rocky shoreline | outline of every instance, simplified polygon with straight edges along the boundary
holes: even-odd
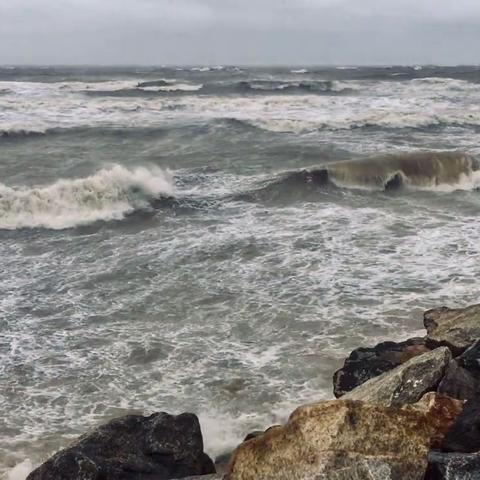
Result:
[[[353,351],[333,377],[335,400],[301,406],[291,414],[286,424],[271,427],[264,432],[253,432],[231,453],[212,461],[204,451],[203,440],[198,418],[190,412],[175,416],[158,412],[148,417],[132,415],[116,419],[84,436],[68,448],[57,453],[29,475],[26,480],[163,480],[183,478],[241,480],[443,480],[480,479],[480,304],[461,309],[437,308],[424,313],[426,336],[397,343],[385,342],[371,348],[359,348]]]

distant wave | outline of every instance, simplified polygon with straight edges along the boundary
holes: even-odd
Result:
[[[99,221],[118,220],[135,211],[147,208],[158,198],[174,196],[174,186],[172,174],[155,167],[148,168],[142,167],[131,169],[118,165],[103,169],[89,177],[70,180],[59,180],[48,186],[34,188],[12,187],[0,184],[0,229],[13,230],[23,228],[37,228],[62,229],[89,224]]]
[[[294,133],[298,134],[323,130],[342,130],[365,129],[429,129],[450,126],[458,126],[463,127],[470,126],[475,127],[480,126],[480,113],[474,112],[426,112],[422,113],[404,112],[387,112],[368,111],[364,112],[353,112],[349,115],[318,119],[312,118],[243,118],[238,120],[255,128],[274,133]]]
[[[179,84],[171,83],[173,84],[168,84],[161,86],[153,86],[155,85],[147,86],[139,86],[138,88],[144,91],[157,92],[195,92],[200,90],[203,88],[203,84],[186,84],[188,83]]]
[[[260,92],[287,93],[341,93],[352,90],[345,87],[345,85],[335,81],[314,81],[292,82],[272,81],[261,80],[257,81],[248,81],[240,82],[235,86],[239,90],[248,90]]]
[[[175,81],[160,79],[162,80],[157,80],[141,82],[137,84],[137,88],[159,87],[171,86],[170,85]]]
[[[193,72],[205,73],[208,72],[220,72],[224,71],[229,72],[239,72],[242,70],[238,67],[234,66],[226,66],[218,65],[216,66],[199,66],[190,68],[190,71]]]
[[[226,67],[222,66],[218,65],[220,66],[207,67],[209,66],[194,67],[190,69],[190,71],[195,72],[206,72],[217,71],[221,71],[226,69]]]
[[[251,200],[271,198],[278,198],[296,191],[311,187],[319,187],[352,188],[376,191],[386,191],[407,189],[446,192],[460,190],[477,190],[480,186],[480,175],[479,164],[475,158],[461,152],[417,152],[401,154],[389,155],[372,157],[351,161],[332,163],[323,167],[283,173],[276,178],[265,183],[257,189],[239,195],[238,199]]]
[[[123,89],[113,89],[109,91],[103,88],[99,90],[94,89],[84,90],[85,94],[101,96],[136,96],[144,94],[175,95],[205,94],[209,95],[242,94],[274,94],[278,95],[285,94],[338,94],[353,93],[355,89],[342,82],[325,80],[296,82],[286,81],[255,80],[232,82],[215,82],[202,84],[184,83],[162,79],[138,83],[135,87],[129,86]]]
[[[47,133],[47,129],[42,129],[40,128],[34,129],[12,128],[10,129],[0,129],[0,139],[8,139],[6,138],[12,139],[41,136]]]

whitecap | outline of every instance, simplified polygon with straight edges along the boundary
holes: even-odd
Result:
[[[173,175],[157,167],[138,167],[132,170],[117,164],[110,168],[105,168],[86,178],[59,180],[48,186],[31,188],[21,187],[10,187],[0,183],[0,229],[13,230],[21,228],[36,228],[61,229],[90,224],[97,221],[120,220],[130,213],[148,207],[152,201],[161,197],[174,196]]]

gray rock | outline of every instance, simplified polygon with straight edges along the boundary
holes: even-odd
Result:
[[[203,441],[199,423],[195,415],[187,413],[175,416],[164,413],[157,413],[147,417],[132,415],[116,419],[98,428],[90,434],[83,437],[71,447],[59,452],[29,475],[26,480],[166,480],[215,473],[215,468],[212,461],[203,451]]]
[[[449,453],[444,453],[433,451],[428,454],[429,465],[424,480],[480,480],[480,453],[469,454]]]
[[[344,366],[335,372],[333,377],[334,391],[334,395],[338,398],[374,377],[391,370],[407,361],[411,358],[420,355],[429,351],[425,344],[425,339],[421,338],[414,338],[406,341],[397,343],[393,342],[384,342],[379,344],[372,348],[366,348],[362,347],[355,349],[345,361]]]
[[[388,406],[398,406],[417,402],[426,392],[435,391],[444,375],[451,358],[451,352],[445,346],[413,358],[392,370],[370,380],[343,396],[342,399],[361,400],[376,404]]]
[[[476,398],[479,390],[479,380],[467,370],[458,365],[457,361],[452,360],[447,367],[446,372],[437,389],[438,393],[449,396],[453,398],[464,400],[468,400]]]
[[[424,313],[424,324],[427,331],[427,345],[433,348],[444,345],[449,347],[454,355],[459,355],[470,346],[478,339],[480,339],[480,304],[476,304],[465,308],[456,309],[452,309],[445,307],[429,310]]]

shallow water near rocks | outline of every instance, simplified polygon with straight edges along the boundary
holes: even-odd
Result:
[[[332,374],[354,347],[422,335],[422,313],[435,305],[463,306],[477,301],[480,212],[477,172],[472,170],[450,182],[438,184],[438,174],[386,193],[379,183],[340,183],[317,183],[304,173],[343,161],[361,162],[371,157],[389,162],[390,154],[435,157],[446,151],[476,159],[480,149],[480,72],[477,68],[292,69],[224,69],[0,69],[0,403],[3,415],[0,425],[0,474],[17,479],[77,436],[111,418],[131,412],[192,411],[200,416],[207,452],[214,456],[236,445],[249,432],[282,421],[298,404],[332,397]],[[138,87],[139,82],[158,82],[157,86]]]

